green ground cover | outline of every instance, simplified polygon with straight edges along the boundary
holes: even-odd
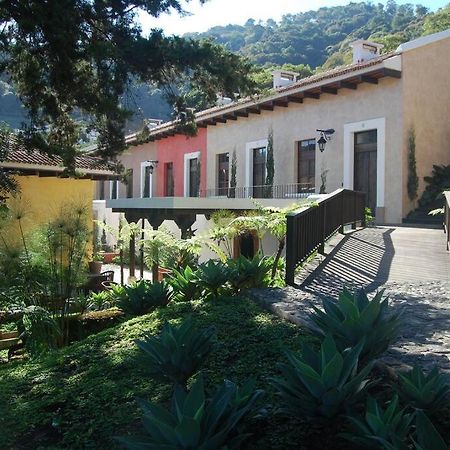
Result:
[[[117,446],[111,437],[131,433],[139,433],[142,414],[136,403],[136,396],[167,404],[171,394],[169,385],[154,381],[147,374],[134,341],[146,332],[158,333],[165,320],[176,323],[191,314],[195,324],[202,327],[214,324],[217,329],[218,340],[203,369],[207,387],[220,383],[225,377],[241,384],[248,376],[257,379],[257,387],[265,390],[266,415],[247,425],[254,434],[248,448],[301,448],[301,442],[314,431],[301,422],[276,415],[274,411],[279,401],[267,379],[277,374],[276,363],[284,359],[283,349],[300,349],[302,342],[313,340],[298,328],[263,311],[250,300],[240,297],[232,297],[171,304],[146,315],[132,319],[63,349],[49,354],[40,360],[18,361],[0,366],[0,448],[113,448]]]

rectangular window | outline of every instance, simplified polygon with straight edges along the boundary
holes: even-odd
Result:
[[[110,198],[113,199],[117,199],[118,197],[119,185],[119,181],[115,181],[117,180],[113,181],[110,181]]]
[[[147,198],[151,197],[151,168],[150,164],[146,163],[141,163],[141,197],[143,198]]]
[[[165,196],[168,197],[173,197],[174,195],[174,181],[173,166],[173,162],[167,162],[169,163],[165,163]]]
[[[101,200],[105,200],[105,181],[98,181],[98,199]]]
[[[198,158],[189,159],[189,197],[199,197],[200,173],[200,166]]]
[[[299,141],[298,146],[298,193],[306,190],[314,190],[315,186],[315,161],[316,139],[308,139],[306,140]]]
[[[126,179],[127,182],[126,187],[126,192],[127,198],[133,198],[133,169],[129,169],[127,170]]]
[[[264,196],[266,175],[267,167],[267,147],[262,147],[253,149],[253,190],[252,188],[254,198],[263,198]]]
[[[228,194],[229,182],[229,153],[218,154],[217,169],[218,169],[217,178],[218,196],[225,196]]]

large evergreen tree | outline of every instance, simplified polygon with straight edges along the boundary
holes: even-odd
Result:
[[[178,86],[187,84],[201,91],[207,100],[212,101],[218,92],[229,95],[238,92],[246,95],[254,88],[249,76],[252,67],[239,57],[208,41],[201,42],[177,37],[165,37],[161,30],[152,30],[145,37],[136,19],[136,13],[140,8],[155,17],[172,9],[183,14],[180,0],[0,0],[0,71],[9,77],[29,114],[30,124],[24,131],[23,138],[47,152],[61,154],[69,172],[73,172],[80,129],[78,124],[80,117],[99,133],[98,144],[99,154],[106,159],[114,159],[124,148],[124,124],[130,112],[123,101],[132,81],[137,80],[164,88],[168,98],[175,109],[175,118],[180,119],[181,125],[189,121],[190,111],[186,106],[185,98],[179,94]]]

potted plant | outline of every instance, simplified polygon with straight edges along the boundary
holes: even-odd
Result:
[[[97,253],[93,253],[93,255],[91,259],[88,264],[89,264],[89,272],[92,274],[100,274],[102,269],[103,257],[103,256]]]

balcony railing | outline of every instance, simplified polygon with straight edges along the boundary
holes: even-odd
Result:
[[[203,190],[199,193],[201,197],[234,198],[242,199],[249,198],[284,199],[290,199],[305,198],[309,195],[315,192],[313,185],[308,183],[302,183],[300,184],[293,184],[275,185],[271,186],[263,185],[239,187],[222,188],[218,188]]]

